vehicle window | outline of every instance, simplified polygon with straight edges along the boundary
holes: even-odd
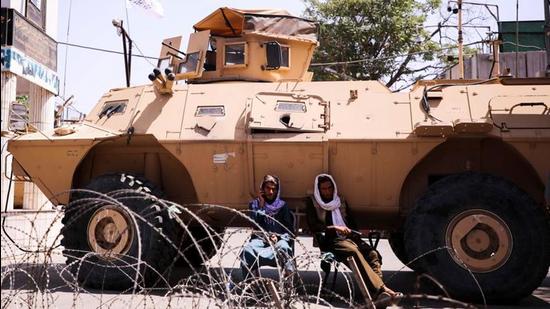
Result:
[[[285,101],[277,101],[276,105],[275,110],[281,112],[293,112],[304,113],[307,111],[305,102]]]
[[[128,101],[126,100],[122,100],[118,101],[110,101],[105,103],[101,111],[98,116],[100,120],[102,118],[105,116],[109,118],[115,114],[123,113],[125,111]]]
[[[289,46],[281,45],[281,49],[282,59],[280,66],[283,67],[289,68],[290,66],[290,48]]]
[[[200,52],[193,52],[195,53],[190,53],[186,55],[185,60],[179,64],[178,71],[178,73],[182,73],[195,72],[197,71],[197,65],[200,59]]]
[[[225,116],[225,110],[224,106],[198,106],[196,111],[195,114],[196,117],[206,116],[210,116],[217,117]]]
[[[246,43],[234,43],[232,44],[225,44],[224,62],[224,66],[246,65]]]

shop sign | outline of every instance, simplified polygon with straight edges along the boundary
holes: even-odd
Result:
[[[59,94],[60,81],[57,73],[34,60],[33,58],[29,57],[20,51],[13,47],[2,47],[1,52],[1,70],[11,72],[55,94]]]

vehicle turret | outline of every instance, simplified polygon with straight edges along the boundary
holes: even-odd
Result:
[[[182,42],[182,37],[167,38],[163,42],[158,64],[159,69],[149,76],[161,93],[171,93],[173,81],[187,79],[189,83],[205,83],[219,81],[250,81],[259,82],[300,81],[311,81],[312,73],[308,71],[314,50],[318,43],[317,38],[318,27],[315,22],[291,15],[285,10],[241,10],[221,7],[194,25],[195,33],[190,34],[185,54],[179,50]]]

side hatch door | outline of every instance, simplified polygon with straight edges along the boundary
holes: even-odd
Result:
[[[255,97],[252,104],[248,125],[251,133],[288,132],[324,132],[329,128],[330,118],[330,103],[318,96],[310,95],[301,95],[281,93],[258,93]]]
[[[274,174],[279,176],[284,185],[283,198],[302,198],[310,193],[314,177],[328,168],[328,144],[325,137],[326,132],[329,128],[330,103],[319,96],[311,95],[298,95],[289,93],[269,92],[258,93],[253,99],[247,125],[249,134],[248,145],[250,179],[250,191],[253,192],[265,174]],[[301,212],[297,208],[295,212]]]

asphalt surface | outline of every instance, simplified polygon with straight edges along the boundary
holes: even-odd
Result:
[[[164,308],[168,307],[201,308],[215,307],[216,302],[198,294],[192,296],[181,295],[177,297],[167,297],[165,291],[154,291],[141,295],[132,295],[132,293],[121,293],[113,291],[87,290],[80,290],[76,289],[62,279],[65,265],[63,263],[64,259],[61,254],[61,248],[57,248],[53,253],[47,257],[48,276],[39,280],[30,278],[28,269],[38,270],[43,265],[44,257],[37,256],[32,260],[27,259],[24,264],[16,264],[15,260],[9,261],[2,257],[2,308],[26,307],[77,308],[103,307],[112,308]],[[381,240],[378,249],[383,257],[383,271],[386,284],[394,290],[412,294],[416,294],[415,283],[417,278],[414,272],[402,264],[392,252],[387,240]],[[318,256],[318,249],[312,247],[312,239],[308,237],[299,237],[296,247],[296,255],[303,256],[310,254],[311,258],[305,258],[299,265],[300,276],[306,285],[315,286],[319,285],[322,274],[319,270],[317,260],[313,257]],[[229,248],[235,248],[222,256],[215,256],[209,263],[212,267],[230,274],[235,281],[240,280],[240,271],[238,265],[237,250],[247,238],[247,234],[234,230],[232,235],[226,239]],[[550,308],[550,271],[539,288],[534,291],[532,295],[514,304],[495,306],[488,306],[488,308]],[[335,283],[334,291],[345,298],[349,297],[350,289],[354,292],[353,298],[358,301],[360,297],[357,287],[349,288],[347,278],[351,277],[349,270],[341,268]],[[171,274],[170,281],[174,284],[184,282],[190,272],[185,268],[176,268]],[[427,303],[421,303],[420,307],[446,308],[452,306],[448,303],[435,301]],[[277,279],[278,273],[274,268],[262,268],[262,276]],[[4,276],[6,269],[14,266],[20,269],[26,269],[15,276]],[[337,307],[349,307],[346,303],[334,299],[330,305]],[[40,288],[30,289],[26,288],[31,280],[35,280]],[[319,304],[308,307],[329,307]],[[476,304],[477,307],[483,308],[484,304]],[[2,255],[6,253],[3,243]],[[329,280],[329,285],[332,279],[332,275]]]

